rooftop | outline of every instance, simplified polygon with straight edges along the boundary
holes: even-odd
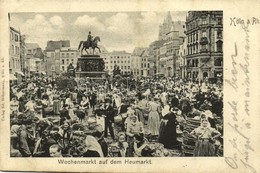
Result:
[[[129,53],[124,50],[122,51],[112,51],[111,54],[131,54]]]
[[[29,50],[40,48],[40,46],[36,43],[25,43],[26,49],[31,49]]]
[[[136,47],[133,52],[132,55],[137,56],[142,56],[146,50],[147,49],[149,48],[141,47]]]
[[[18,33],[21,33],[19,31],[12,27],[10,27],[10,30],[14,31]]]

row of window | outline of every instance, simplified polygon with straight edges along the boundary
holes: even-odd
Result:
[[[187,67],[199,67],[199,59],[190,59],[192,60],[187,60]],[[219,58],[218,58],[214,60],[214,66],[223,66],[223,59]]]
[[[119,66],[121,70],[125,70],[124,69],[126,70],[132,68],[129,66]],[[110,69],[114,69],[114,66],[112,65],[111,64]],[[107,66],[106,65],[106,67],[107,67]]]
[[[188,42],[188,43],[197,42],[198,40],[198,32],[190,34],[187,36]],[[218,29],[220,30],[217,30],[217,38],[220,39],[222,38],[222,30]],[[207,37],[207,33],[204,29],[202,32],[202,37]]]
[[[188,78],[192,78],[195,79],[199,77],[199,72],[197,71],[193,71],[195,72],[188,72],[187,75]],[[220,74],[223,74],[221,72],[215,71],[214,72],[214,77],[216,77]],[[208,75],[208,72],[203,72],[202,75],[203,78],[208,77],[209,73]]]
[[[66,64],[70,64],[70,59],[66,59]],[[61,62],[61,64],[65,64],[65,59],[62,59]],[[71,59],[72,64],[74,61],[74,59]]]
[[[199,46],[200,45],[197,44],[188,46],[187,45],[188,55],[198,53],[202,51],[206,51],[208,46],[207,44],[205,45],[201,45],[201,49],[199,51]],[[219,42],[216,42],[216,51],[218,52],[222,52],[223,50],[223,44],[220,40]]]
[[[73,57],[74,53],[61,53],[62,56],[68,55],[66,56],[72,55]],[[77,54],[76,52],[75,55]]]
[[[119,58],[123,59],[128,58],[129,60],[130,56],[111,56],[111,59],[115,58],[113,59],[119,59]]]
[[[193,59],[191,60],[187,60],[187,66],[190,67],[199,67],[199,60],[197,59]]]
[[[12,57],[12,61],[9,61],[9,67],[12,69],[20,69],[21,68],[21,64],[19,59],[13,59]]]
[[[194,42],[197,41],[198,41],[198,32],[195,33],[191,34],[190,33],[187,37],[188,39],[188,43],[190,43],[194,41]],[[206,32],[202,32],[203,34],[203,36],[204,34],[206,38]]]
[[[149,63],[145,64],[147,63],[141,63],[141,68],[147,68],[145,67],[150,68],[150,64]]]
[[[15,54],[16,55],[20,55],[20,48],[17,46],[12,45],[12,49],[11,47],[12,51],[11,49],[13,56]]]
[[[209,23],[207,18],[205,17],[204,17],[199,20],[201,21],[197,20],[193,20],[195,21],[189,23],[188,25],[187,23],[187,30],[191,30],[195,28],[199,25],[202,24],[200,25],[205,25]],[[216,20],[216,25],[222,25],[223,23],[223,18],[221,17],[217,17]]]
[[[11,33],[11,40],[17,42],[19,41],[19,35],[12,32]]]
[[[140,75],[138,74],[143,75],[144,75],[144,71],[142,70],[139,71],[139,69],[135,70],[133,72],[134,75]],[[148,76],[150,71],[148,70],[147,70],[147,74]]]
[[[110,63],[113,64],[111,63],[117,64],[115,63],[119,64],[120,62],[123,63],[121,64],[126,63],[124,64],[129,63],[130,65],[130,61],[119,61],[120,60],[116,61],[112,61],[111,59]]]

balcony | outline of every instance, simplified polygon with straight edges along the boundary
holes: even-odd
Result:
[[[200,49],[200,53],[207,53],[208,51],[209,50],[205,48],[201,48],[203,49]]]

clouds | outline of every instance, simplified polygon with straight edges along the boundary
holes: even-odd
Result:
[[[27,36],[26,37],[26,42],[37,43],[44,49],[48,40],[63,39],[64,35],[63,34],[63,29],[65,24],[63,20],[60,16],[56,15],[49,17],[44,16],[46,15],[40,14],[34,14],[36,15],[27,14],[27,19],[22,18],[18,15],[16,15],[12,18],[11,19],[11,25],[15,25],[13,26],[20,29],[22,34]]]
[[[88,27],[92,29],[100,30],[104,30],[104,25],[95,17],[91,17],[87,15],[85,15],[81,16],[77,17],[77,18],[74,23],[74,25],[84,27]]]
[[[43,48],[45,48],[48,40],[64,40],[66,39],[71,41],[71,46],[74,47],[78,46],[79,41],[87,39],[88,32],[91,31],[93,36],[97,35],[101,37],[101,44],[110,51],[117,50],[125,50],[131,53],[135,47],[148,47],[150,43],[158,38],[159,24],[163,22],[166,12],[125,12],[111,13],[107,13],[32,13],[17,13],[11,15],[11,25],[17,29],[21,29],[22,34],[28,35],[27,42],[34,42],[39,44]],[[172,14],[173,20],[185,19],[186,13],[184,12],[176,12]]]
[[[109,18],[105,21],[107,28],[108,31],[113,33],[116,34],[124,35],[125,34],[132,34],[132,32],[134,28],[133,22],[126,13],[117,13]]]
[[[50,21],[50,22],[53,26],[57,26],[62,28],[64,24],[64,23],[61,17],[59,16],[55,16],[51,17],[49,21]]]

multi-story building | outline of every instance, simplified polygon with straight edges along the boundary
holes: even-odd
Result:
[[[63,47],[62,47],[59,52],[60,53],[59,58],[60,56],[60,72],[67,72],[67,68],[71,63],[75,69],[77,65],[77,60],[79,56],[79,53],[77,48]]]
[[[122,74],[131,74],[131,54],[126,52],[127,51],[114,51],[110,53],[104,53],[100,56],[104,58],[105,64],[105,71],[109,73],[108,74],[112,75],[115,65],[119,66],[119,70],[120,69]]]
[[[176,73],[178,77],[183,79],[186,78],[187,73],[186,68],[186,61],[187,45],[186,39],[185,37],[183,42],[180,46],[178,53],[178,58],[176,64]]]
[[[173,22],[172,17],[170,12],[168,12],[165,18],[163,23],[159,25],[159,40],[165,40],[169,39],[169,36],[168,36],[171,31],[179,31],[180,33],[180,35],[184,35],[184,29],[183,31],[185,24],[185,22],[181,21],[174,21]]]
[[[35,74],[45,72],[42,68],[42,63],[40,62],[44,61],[44,55],[42,50],[38,44],[36,43],[25,43],[25,67],[24,65],[25,71],[24,69],[26,78],[27,77],[30,77]]]
[[[161,45],[159,49],[159,53],[157,65],[158,68],[157,73],[160,74],[164,74],[166,77],[175,76],[176,74],[177,67],[176,62],[178,58],[178,52],[179,48],[182,43],[185,36],[184,32],[185,30],[185,22],[181,21],[173,21],[170,12],[168,12],[166,17],[163,22],[164,23],[159,26],[159,40],[164,40],[163,45]]]
[[[159,63],[160,73],[164,74],[166,77],[175,76],[176,74],[177,66],[176,62],[178,58],[178,51],[183,41],[183,36],[181,35],[179,35],[179,31],[170,31],[172,32],[168,34],[169,38],[167,40],[160,49]]]
[[[131,67],[132,73],[136,78],[139,77],[146,77],[151,75],[150,69],[151,71],[151,69],[152,59],[150,59],[149,49],[148,48],[138,47],[136,48],[135,48],[132,54],[131,63]]]
[[[223,73],[223,40],[222,36],[223,30],[223,11],[189,11],[186,20],[186,26],[187,32],[186,30],[187,40],[187,53],[186,57],[187,61],[187,74],[189,78],[195,79],[202,80],[206,78],[212,78],[217,77],[217,75]]]
[[[151,70],[150,70],[151,72],[151,76],[160,74],[160,69],[161,69],[159,64],[160,56],[160,49],[166,41],[164,40],[159,40],[152,42],[149,46],[149,52],[150,58],[149,58]]]
[[[70,41],[68,40],[62,40],[60,41],[48,41],[47,43],[47,47],[46,47],[44,52],[45,52],[45,61],[47,65],[46,66],[46,71],[48,76],[50,76],[55,77],[55,76],[60,74],[61,64],[60,56],[60,52],[61,48],[68,47],[66,48],[70,47]]]
[[[9,53],[10,57],[9,62],[9,71],[11,76],[14,76],[11,78],[15,79],[15,78],[19,81],[21,81],[21,79],[24,74],[22,72],[21,58],[20,53],[20,40],[21,36],[20,32],[15,29],[16,28],[10,27],[10,46]]]

